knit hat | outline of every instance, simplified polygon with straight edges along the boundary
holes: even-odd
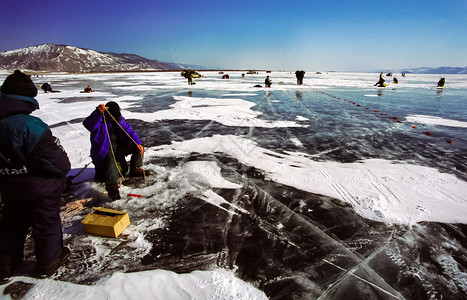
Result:
[[[3,84],[0,89],[1,94],[12,94],[25,96],[30,97],[35,97],[37,94],[37,89],[29,76],[23,73],[19,70],[15,70],[13,74],[9,75],[5,80]]]
[[[119,106],[116,102],[112,101],[109,102],[104,105],[107,107],[108,107],[108,111],[115,119],[119,120],[121,116],[122,116],[120,107]]]

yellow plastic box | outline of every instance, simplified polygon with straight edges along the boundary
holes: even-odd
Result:
[[[84,226],[84,230],[88,233],[104,236],[111,237],[118,237],[123,231],[130,223],[130,221],[128,213],[121,211],[114,210],[101,207],[92,207],[95,211],[87,215],[81,222]]]

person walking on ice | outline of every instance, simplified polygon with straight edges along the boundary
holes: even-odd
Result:
[[[295,73],[297,80],[297,84],[302,86],[303,82],[305,71],[301,70],[297,70]]]

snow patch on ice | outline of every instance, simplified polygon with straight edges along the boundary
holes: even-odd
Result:
[[[433,125],[437,125],[454,127],[467,128],[467,122],[466,122],[455,120],[446,119],[439,117],[423,115],[410,115],[406,117],[406,121],[417,123],[421,123]]]
[[[296,119],[298,121],[307,121],[310,119],[303,116],[297,116]]]
[[[32,288],[23,299],[48,299],[52,300],[73,299],[81,300],[94,299],[152,299],[156,300],[177,299],[248,299],[255,300],[268,299],[263,292],[235,277],[234,272],[221,269],[217,269],[209,271],[196,271],[186,274],[179,274],[164,270],[155,270],[132,273],[114,273],[110,278],[106,278],[91,286],[62,282],[49,279],[36,279],[29,277],[14,277],[13,282],[19,281],[34,284]]]
[[[224,94],[221,96],[238,96],[236,97],[241,96],[255,96],[258,94],[252,93],[230,93],[228,94]]]
[[[237,189],[242,187],[241,185],[231,182],[223,178],[221,174],[221,169],[215,162],[209,161],[189,161],[184,166],[184,170],[187,175],[196,178],[196,182],[202,182],[212,187],[216,188]]]
[[[282,154],[271,151],[257,146],[255,142],[238,136],[226,135],[228,136],[217,135],[212,137],[179,142],[154,148],[151,154],[158,156],[176,156],[188,154],[192,152],[203,153],[223,152],[237,159],[242,163],[264,171],[270,180],[306,191],[329,196],[350,203],[359,214],[366,218],[390,223],[413,224],[423,221],[431,221],[451,223],[467,223],[463,211],[467,211],[467,182],[461,181],[453,175],[442,173],[435,169],[427,167],[412,165],[402,162],[373,159],[355,163],[319,162],[311,160],[309,155],[297,152]]]
[[[125,112],[125,118],[134,118],[144,120],[149,122],[153,122],[157,120],[213,120],[218,122],[227,126],[264,127],[268,128],[279,127],[304,127],[292,121],[286,121],[266,120],[257,118],[263,113],[250,109],[256,104],[252,102],[233,98],[224,99],[216,98],[200,98],[184,96],[175,96],[176,103],[170,105],[171,109],[158,111],[151,113],[145,113]]]
[[[298,138],[294,137],[292,138],[290,138],[290,139],[294,145],[295,145],[299,148],[303,148],[304,146],[303,144]]]

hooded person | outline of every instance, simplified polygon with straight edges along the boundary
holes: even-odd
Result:
[[[70,250],[63,246],[63,239],[60,214],[61,195],[65,187],[66,174],[70,171],[71,166],[67,155],[60,143],[59,139],[53,136],[47,124],[38,118],[30,115],[35,110],[39,108],[38,102],[34,98],[37,94],[37,89],[28,75],[18,70],[7,77],[0,89],[0,192],[3,204],[3,219],[0,225],[0,280],[4,280],[12,276],[24,259],[24,243],[31,227],[38,272],[43,276],[50,276],[70,257]]]
[[[444,87],[445,85],[445,78],[443,77],[438,81],[437,86],[438,87]]]
[[[83,125],[91,134],[90,138],[91,142],[91,156],[95,169],[95,180],[105,182],[107,192],[109,197],[113,200],[120,199],[119,189],[118,191],[119,178],[128,172],[128,164],[126,160],[126,155],[131,155],[129,174],[130,177],[141,177],[149,175],[149,171],[145,171],[141,168],[142,164],[144,149],[141,141],[136,133],[121,114],[121,110],[118,104],[114,100],[105,104],[101,104],[83,121]]]

